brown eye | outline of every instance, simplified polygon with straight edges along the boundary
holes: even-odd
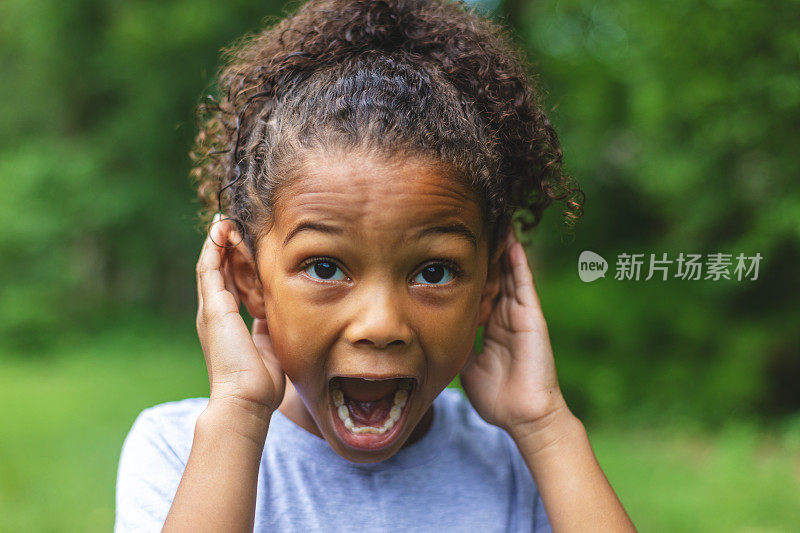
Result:
[[[431,263],[423,268],[415,278],[416,281],[423,284],[443,285],[448,283],[457,277],[458,271],[452,266],[441,263]]]
[[[336,281],[345,279],[346,277],[337,264],[332,261],[325,259],[319,259],[307,262],[304,266],[304,271],[312,278],[325,281],[332,280]],[[336,277],[337,271],[341,273],[342,277],[337,279]]]

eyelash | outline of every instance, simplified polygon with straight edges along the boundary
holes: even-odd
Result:
[[[432,265],[442,265],[449,269],[452,274],[453,279],[449,282],[440,286],[448,286],[454,283],[460,279],[464,271],[453,261],[448,259],[438,258],[440,259],[433,259],[423,265],[423,268]],[[335,265],[339,268],[342,268],[337,261],[329,257],[320,256],[307,259],[299,266],[303,272],[316,263],[321,262],[329,262]],[[332,280],[319,280],[315,279],[314,281],[319,281],[323,282]],[[431,286],[436,286],[439,284],[425,284]]]

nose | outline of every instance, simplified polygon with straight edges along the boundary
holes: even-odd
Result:
[[[356,299],[353,316],[346,330],[345,334],[349,342],[353,344],[367,344],[377,348],[384,348],[395,345],[407,345],[411,342],[412,332],[411,328],[405,319],[401,296],[389,287],[372,285],[371,287],[364,286],[358,295],[353,295]]]

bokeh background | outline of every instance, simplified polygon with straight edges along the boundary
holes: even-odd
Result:
[[[511,27],[541,77],[544,98],[563,144],[566,167],[586,192],[585,216],[573,233],[565,232],[557,204],[526,240],[568,405],[585,423],[599,461],[641,531],[793,531],[800,525],[800,218],[800,34],[798,1],[507,0],[476,5]],[[140,410],[165,401],[208,395],[207,375],[194,324],[196,297],[194,267],[204,235],[197,230],[197,204],[188,175],[195,104],[214,82],[220,48],[299,4],[248,0],[2,0],[0,8],[0,378],[0,527],[13,531],[108,531],[113,524],[116,468],[123,439]],[[617,253],[761,253],[758,280],[614,280],[613,271]],[[577,257],[585,249],[601,254],[611,263],[607,278],[584,284],[577,275]]]

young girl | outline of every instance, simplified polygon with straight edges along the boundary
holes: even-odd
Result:
[[[512,214],[529,214],[523,229],[531,229],[554,198],[567,201],[569,217],[580,215],[580,193],[561,172],[558,138],[539,104],[522,57],[503,28],[458,3],[445,0],[311,0],[289,18],[232,48],[220,77],[221,97],[205,110],[196,146],[199,193],[214,217],[197,264],[198,299],[197,328],[209,373],[210,397],[166,403],[142,411],[125,441],[118,470],[116,530],[214,531],[335,530],[400,531],[626,531],[635,530],[593,455],[583,424],[570,412],[561,394],[547,330],[524,251],[512,226]],[[481,353],[472,346],[479,326],[485,326]],[[254,320],[250,331],[238,311],[243,303]],[[445,387],[459,374],[465,394]]]

